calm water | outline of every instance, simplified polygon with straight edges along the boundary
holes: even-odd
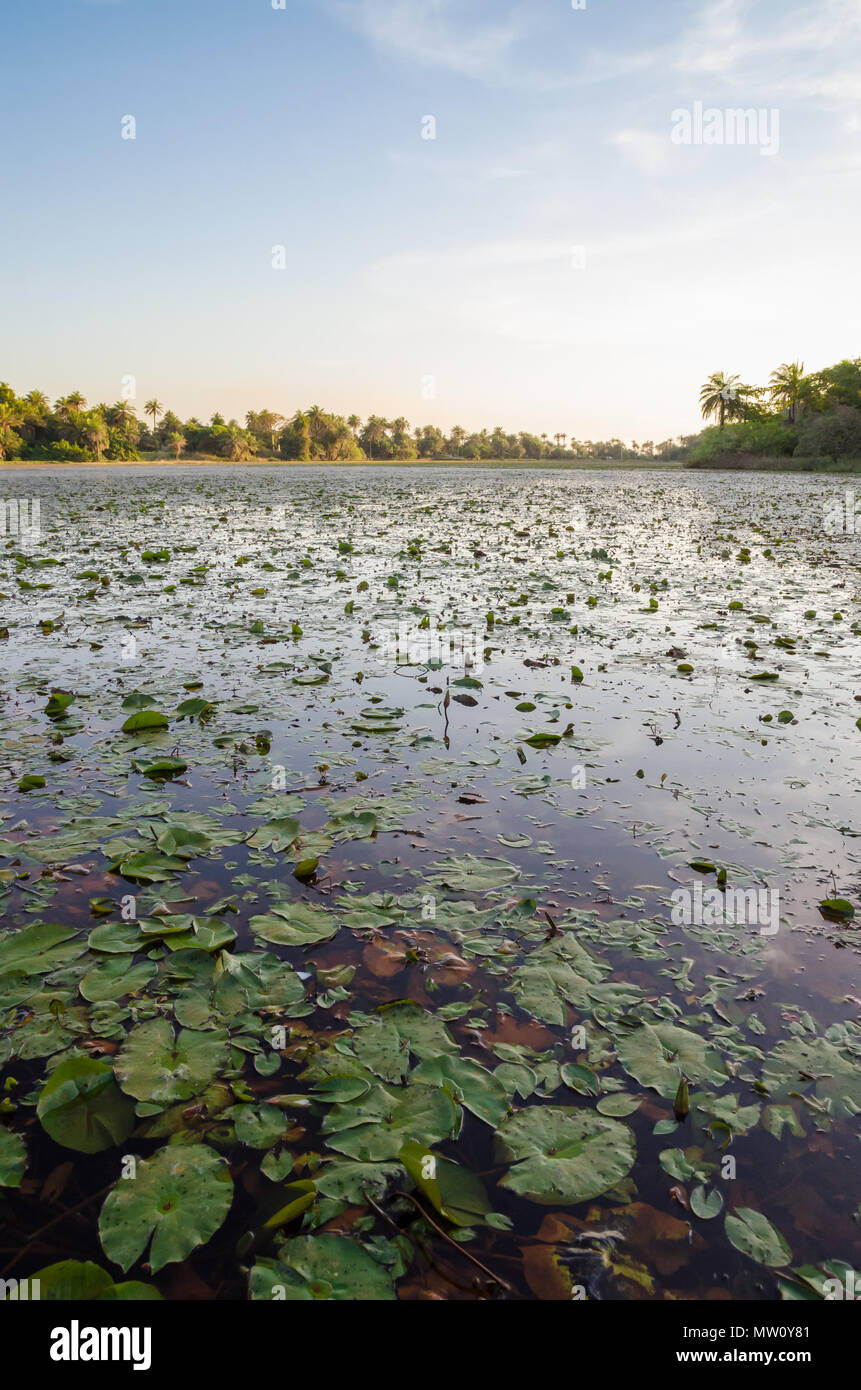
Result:
[[[401,1297],[628,1298],[774,1298],[828,1260],[858,1266],[859,928],[861,921],[861,540],[833,525],[851,481],[815,476],[303,467],[10,470],[2,496],[40,500],[41,536],[10,538],[1,554],[0,901],[7,930],[48,922],[69,926],[82,954],[0,973],[0,1052],[19,1107],[6,1120],[28,1147],[25,1177],[3,1204],[5,1258],[20,1276],[62,1258],[93,1259],[113,1275],[153,1282],[166,1297],[246,1298],[251,1264],[236,1242],[284,1202],[282,1182],[316,1181],[315,1204],[259,1255],[297,1269],[296,1236],[335,1232],[371,1254]],[[231,1213],[206,1245],[152,1275],[141,1262],[125,1277],[100,1246],[97,1214],[124,1152],[147,1160],[188,1129],[229,1161],[235,1189]],[[117,1147],[84,1156],[49,1139],[33,1110],[46,1072],[73,1056],[102,1056],[138,1100],[135,1132]],[[396,1154],[411,1140],[477,1174],[495,1216],[462,1245],[511,1287],[501,1292],[393,1193],[411,1187]],[[188,1091],[169,1125],[126,1061],[130,1033],[156,1019],[230,1042],[201,1085],[214,1087],[201,1114],[176,1120],[200,1098]],[[401,1042],[409,1098],[444,1089],[440,1056],[459,1059],[446,1075],[455,1119],[444,1134],[421,1107],[393,1124],[398,1143],[349,1140],[379,1127],[368,1096],[402,1084],[379,1050],[376,1008],[412,999],[430,1031]],[[222,948],[254,968],[265,950],[294,967],[283,999],[236,1001],[216,981]],[[198,837],[151,881],[122,871],[172,826]],[[225,943],[146,934],[166,914],[225,925]],[[70,1162],[61,1203],[93,1202],[31,1249],[26,1242],[57,1213],[45,1181]],[[153,967],[107,990],[79,987],[105,959]],[[323,1077],[350,1075],[372,1089],[332,1110],[316,1091]],[[124,734],[135,690],[171,720],[167,728]],[[721,887],[759,892],[757,913],[708,915]],[[770,1236],[751,1253],[738,1212],[762,1213]],[[682,1072],[689,1078],[690,1114],[675,1126],[672,1101]],[[514,1152],[508,1111],[527,1116],[527,1150]],[[547,1142],[544,1111],[562,1111],[560,1139]],[[140,939],[119,940],[130,896]],[[153,780],[144,768],[175,758],[173,780]],[[859,915],[822,914],[820,902],[846,900]],[[44,707],[56,688],[74,699],[52,717]],[[293,876],[297,860],[319,860],[310,882]],[[491,1124],[474,1098],[486,1085],[494,1098]],[[565,1128],[591,1113],[596,1135]]]

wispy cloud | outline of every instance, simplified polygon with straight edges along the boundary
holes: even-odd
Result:
[[[442,67],[475,79],[502,79],[506,74],[511,53],[524,32],[523,20],[513,11],[503,18],[483,19],[469,0],[391,0],[337,0],[336,10],[346,21],[387,52],[427,67]]]
[[[622,45],[610,51],[591,49],[577,72],[576,81],[592,83],[610,82],[640,74],[666,86],[669,78],[688,85],[708,84],[710,99],[731,98],[816,102],[829,109],[859,106],[859,68],[861,64],[861,7],[856,0],[820,0],[814,10],[806,3],[788,8],[768,0],[711,0],[675,38],[648,49],[627,53]]]

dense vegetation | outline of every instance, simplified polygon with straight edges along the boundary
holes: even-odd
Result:
[[[268,410],[247,412],[244,425],[216,413],[207,425],[194,417],[184,422],[155,399],[145,403],[142,420],[128,401],[89,407],[79,391],[58,400],[52,408],[46,395],[36,389],[20,399],[6,383],[0,383],[0,459],[49,459],[71,462],[139,459],[142,453],[163,452],[178,458],[184,453],[240,461],[256,456],[302,461],[449,459],[635,458],[639,457],[682,458],[687,441],[675,440],[626,445],[616,437],[606,441],[579,441],[565,433],[539,436],[525,432],[507,434],[500,426],[471,434],[457,425],[447,435],[433,424],[412,429],[405,418],[389,420],[373,415],[364,422],[357,416],[341,417],[315,405],[288,418]]]
[[[739,377],[715,372],[702,387],[700,401],[703,418],[718,421],[702,431],[689,450],[688,461],[693,465],[747,456],[751,458],[845,459],[861,457],[861,357],[806,375],[802,363],[783,364],[772,373],[768,387],[756,387],[742,383]]]
[[[244,424],[216,413],[207,424],[193,417],[184,421],[154,398],[145,403],[141,420],[128,400],[89,407],[80,391],[61,398],[52,405],[39,389],[19,398],[10,386],[0,382],[0,460],[23,459],[75,462],[136,460],[149,453],[246,460],[256,456],[297,461],[432,460],[650,459],[706,464],[734,458],[861,458],[861,357],[805,376],[802,363],[785,364],[772,373],[768,387],[747,386],[738,376],[714,372],[699,394],[703,418],[717,421],[696,435],[626,445],[622,440],[582,441],[567,433],[508,433],[500,426],[471,433],[455,425],[447,435],[434,424],[412,428],[405,418],[338,416],[315,405],[288,418],[270,410],[248,411]]]

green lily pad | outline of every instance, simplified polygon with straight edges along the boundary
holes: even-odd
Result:
[[[249,1291],[252,1300],[299,1301],[394,1301],[396,1296],[391,1279],[384,1267],[370,1256],[357,1242],[346,1237],[322,1233],[317,1235],[293,1237],[281,1246],[279,1260],[261,1260],[250,1270]]]
[[[695,1215],[702,1219],[712,1219],[719,1215],[724,1205],[723,1196],[718,1188],[713,1188],[709,1193],[701,1183],[692,1190],[690,1200],[691,1209]]]
[[[844,922],[852,920],[855,914],[854,905],[845,898],[834,898],[821,901],[818,907],[822,915],[828,920]]]
[[[721,1085],[726,1081],[727,1075],[721,1058],[702,1038],[688,1029],[672,1024],[653,1025],[644,1023],[617,1038],[617,1053],[622,1066],[640,1084],[657,1090],[663,1097],[674,1098],[678,1089],[680,1072],[693,1081]]]
[[[44,974],[70,962],[80,956],[86,948],[86,942],[78,938],[74,928],[52,923],[26,926],[17,932],[3,932],[0,936],[0,975],[8,971],[19,971],[26,974]]]
[[[425,1145],[413,1141],[403,1146],[398,1156],[419,1190],[442,1216],[456,1226],[466,1227],[484,1223],[484,1219],[493,1209],[483,1184],[472,1172],[451,1160],[432,1153]]]
[[[17,786],[18,790],[23,793],[46,787],[46,778],[38,775],[29,774],[24,776],[18,781]]]
[[[149,708],[144,708],[129,716],[122,726],[122,732],[127,734],[158,729],[169,728],[169,721],[167,716],[159,711]]]
[[[39,1283],[39,1296],[42,1301],[80,1302],[85,1301],[161,1301],[161,1295],[154,1286],[138,1281],[128,1281],[115,1283],[110,1274],[94,1263],[74,1260],[65,1260],[40,1269],[30,1279]]]
[[[405,1144],[413,1140],[431,1145],[451,1137],[460,1129],[460,1110],[447,1092],[424,1086],[407,1087],[402,1093],[394,1093],[377,1085],[364,1097],[345,1105],[335,1105],[327,1114],[321,1127],[330,1148],[363,1162],[379,1162],[396,1158]]]
[[[18,1187],[27,1168],[27,1151],[23,1138],[0,1123],[0,1187]]]
[[[251,931],[264,940],[278,945],[301,946],[313,944],[331,939],[339,930],[339,922],[336,916],[322,908],[298,902],[271,909],[269,913],[252,917],[249,923]]]
[[[119,1091],[112,1068],[94,1059],[80,1058],[61,1063],[50,1075],[39,1095],[37,1113],[43,1127],[53,1139],[64,1147],[85,1153],[96,1153],[124,1142],[134,1129],[134,1105]]]
[[[574,1204],[599,1196],[620,1182],[632,1168],[636,1155],[633,1131],[617,1120],[600,1116],[594,1112],[562,1107],[535,1106],[527,1108],[503,1122],[496,1133],[498,1151],[502,1159],[513,1165],[499,1184],[532,1201],[545,1205]]]
[[[187,770],[188,764],[181,759],[173,758],[164,758],[155,761],[142,768],[140,774],[154,781],[160,781],[170,780],[179,776]]]
[[[177,1037],[167,1019],[155,1019],[139,1024],[128,1036],[115,1063],[116,1076],[123,1091],[137,1099],[165,1105],[197,1095],[212,1081],[227,1061],[226,1036],[222,1030],[204,1031],[181,1029]]]
[[[107,1000],[117,1000],[144,988],[156,973],[156,965],[148,959],[131,966],[119,953],[106,960],[96,962],[81,981],[79,987],[80,994],[90,1002],[103,1002]]]
[[[120,1179],[105,1200],[99,1219],[100,1240],[107,1257],[126,1271],[140,1258],[151,1242],[148,1261],[154,1273],[168,1264],[182,1261],[195,1249],[207,1243],[224,1222],[233,1200],[233,1186],[226,1161],[204,1144],[180,1145],[164,1147],[151,1159],[138,1162],[135,1179]]]
[[[734,1247],[757,1262],[772,1267],[779,1267],[789,1264],[792,1258],[792,1252],[781,1234],[763,1214],[751,1208],[739,1208],[726,1216],[725,1229],[728,1238]]]

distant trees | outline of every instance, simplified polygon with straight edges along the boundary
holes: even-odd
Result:
[[[767,387],[745,384],[737,373],[713,372],[702,386],[698,399],[704,420],[713,421],[697,435],[626,444],[619,439],[579,440],[574,432],[508,432],[500,425],[471,432],[456,423],[447,434],[437,425],[412,426],[403,416],[390,420],[372,413],[364,422],[356,413],[343,417],[315,404],[288,417],[269,409],[246,412],[243,425],[216,412],[207,424],[193,416],[184,422],[155,397],[146,401],[139,420],[133,404],[125,400],[89,406],[78,390],[51,402],[36,388],[20,398],[8,384],[0,382],[0,462],[16,458],[73,462],[138,459],[143,451],[243,461],[257,455],[296,461],[503,460],[643,460],[709,462],[731,453],[763,456],[861,457],[861,359],[849,359],[806,375],[803,362],[782,363],[771,373]]]

